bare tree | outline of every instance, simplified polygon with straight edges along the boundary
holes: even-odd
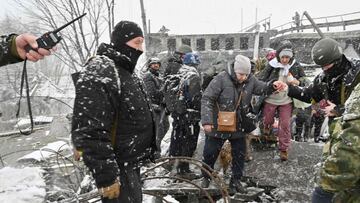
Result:
[[[84,13],[88,13],[85,17],[77,21],[61,32],[61,36],[65,39],[61,41],[61,51],[56,52],[56,54],[62,62],[74,70],[78,72],[78,67],[85,63],[88,58],[95,54],[96,48],[98,47],[100,38],[105,31],[109,29],[109,35],[114,24],[114,0],[106,0],[106,5],[100,0],[37,0],[29,1],[13,0],[24,9],[40,28],[46,30],[44,32],[53,30],[59,27]]]

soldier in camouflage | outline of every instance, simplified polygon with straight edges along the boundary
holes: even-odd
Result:
[[[320,173],[319,185],[313,193],[312,201],[313,203],[326,202],[344,202],[351,203],[360,202],[360,107],[360,83],[355,88],[345,104],[345,111],[342,117],[341,117],[336,121],[334,130],[329,142],[324,146],[323,161]]]
[[[50,51],[42,48],[38,49],[38,46],[36,41],[36,37],[30,34],[23,34],[19,35],[13,34],[12,34],[5,36],[7,35],[0,36],[0,66],[11,64],[22,61],[26,58],[31,61],[35,62],[39,60],[44,58],[44,56],[46,56],[50,55]],[[33,49],[34,49],[38,51],[31,50],[30,52],[26,52],[25,50],[25,46],[27,45],[30,44]]]

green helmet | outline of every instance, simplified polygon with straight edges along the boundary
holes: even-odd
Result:
[[[192,48],[189,46],[184,44],[184,45],[179,46],[177,50],[175,51],[181,54],[184,54],[192,52]]]
[[[314,47],[312,49],[311,55],[314,62],[318,65],[322,66],[327,65],[341,58],[343,51],[339,43],[333,39],[329,38],[325,38],[315,43]]]

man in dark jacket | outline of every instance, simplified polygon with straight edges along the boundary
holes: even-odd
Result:
[[[312,49],[312,58],[316,64],[322,66],[323,72],[316,76],[313,82],[309,87],[301,88],[294,86],[289,86],[288,96],[296,98],[309,103],[313,100],[318,103],[324,98],[328,104],[324,109],[325,113],[330,119],[339,116],[341,116],[344,111],[344,104],[354,88],[360,82],[360,60],[350,59],[345,56],[339,43],[330,38],[324,38],[317,42]]]
[[[160,74],[161,63],[159,59],[155,57],[149,59],[148,66],[148,71],[144,74],[143,78],[147,92],[151,100],[155,118],[155,122],[157,127],[156,136],[156,142],[158,150],[155,155],[157,158],[160,157],[161,151],[161,142],[167,132],[169,128],[169,123],[168,116],[165,111],[165,106],[163,100],[163,93],[161,89],[163,85],[163,79]]]
[[[232,175],[229,188],[231,193],[242,192],[242,188],[240,180],[243,174],[245,153],[246,152],[245,135],[252,130],[246,130],[245,119],[250,112],[250,105],[252,94],[261,95],[266,95],[271,94],[276,86],[279,90],[283,87],[277,86],[278,82],[274,82],[274,88],[272,83],[266,83],[258,80],[250,73],[251,67],[249,58],[241,55],[237,55],[233,66],[228,70],[221,72],[210,82],[203,95],[201,101],[201,120],[206,136],[203,154],[203,162],[213,168],[222,146],[227,139],[231,142],[232,166]],[[237,119],[236,128],[236,132],[223,132],[217,130],[218,125],[217,121],[218,117],[218,111],[235,111]],[[210,182],[209,174],[203,173],[202,187],[208,187]],[[240,101],[239,105],[236,104]]]
[[[121,21],[115,27],[111,37],[111,45],[101,44],[98,49],[97,55],[88,61],[83,71],[74,76],[76,92],[72,125],[72,140],[76,149],[82,152],[84,162],[90,170],[101,193],[103,202],[137,203],[142,202],[142,195],[140,173],[140,162],[152,156],[156,149],[154,123],[151,110],[151,104],[147,96],[142,81],[134,72],[135,66],[139,57],[143,52],[142,44],[144,40],[142,30],[137,24],[127,21]]]
[[[50,51],[42,48],[38,49],[38,46],[36,41],[36,37],[30,34],[20,34],[22,35],[10,34],[12,35],[5,36],[5,35],[0,37],[0,66],[1,66],[14,63],[23,61],[26,58],[31,61],[35,62],[39,60],[44,58],[44,56],[46,56],[50,55]],[[37,50],[37,51],[32,50],[28,52],[25,51],[25,47],[26,45],[30,45],[33,49]]]
[[[200,128],[199,123],[200,119],[201,85],[201,80],[200,75],[194,66],[189,66],[196,64],[198,65],[200,61],[196,61],[194,53],[186,53],[181,59],[180,67],[177,72],[167,76],[164,87],[166,105],[173,119],[172,125],[173,129],[171,136],[171,142],[169,148],[169,155],[175,157],[181,156],[192,157],[196,149]],[[185,178],[192,179],[198,177],[190,170],[189,163],[183,162],[179,162],[176,167],[178,176]],[[188,60],[184,60],[185,58],[190,59],[191,57],[195,61]]]

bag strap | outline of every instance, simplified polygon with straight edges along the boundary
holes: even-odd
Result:
[[[236,104],[235,108],[233,112],[237,112],[236,111],[240,104],[242,97],[242,91],[241,91]],[[218,102],[216,102],[219,112],[220,110],[220,108]]]
[[[240,104],[242,97],[242,93],[244,92],[240,91],[240,94],[238,99],[237,102],[234,112],[236,112],[237,108],[241,105]]]

